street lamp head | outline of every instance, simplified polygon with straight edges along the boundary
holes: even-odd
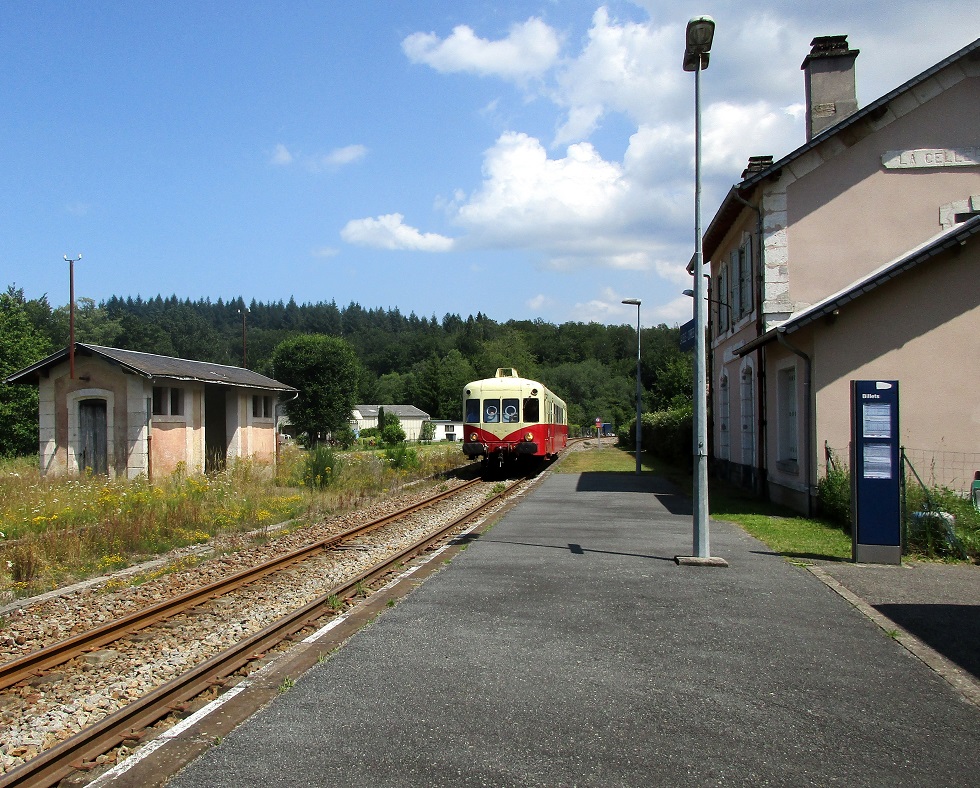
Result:
[[[708,67],[709,58],[715,27],[715,23],[711,16],[700,16],[691,19],[688,23],[686,31],[686,44],[683,65],[684,71],[691,71],[702,70]]]
[[[632,305],[641,306],[641,299],[624,299],[621,303],[628,305]]]
[[[686,289],[682,291],[682,294],[688,297],[694,297],[694,291],[691,289]]]
[[[68,254],[63,255],[63,259],[67,262],[71,263],[76,262],[82,259],[82,254],[78,253],[74,259],[69,258]]]

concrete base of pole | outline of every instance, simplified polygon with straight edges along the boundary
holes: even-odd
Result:
[[[678,565],[693,566],[705,566],[728,567],[728,562],[723,558],[711,556],[707,557],[691,556],[675,556],[674,560]]]

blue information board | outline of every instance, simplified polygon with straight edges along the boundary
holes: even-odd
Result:
[[[852,557],[856,562],[900,564],[901,560],[901,528],[900,487],[901,475],[899,437],[899,381],[851,381],[851,461],[852,483]]]

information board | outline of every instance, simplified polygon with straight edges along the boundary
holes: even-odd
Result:
[[[851,381],[851,464],[852,486],[852,552],[854,561],[865,563],[901,563],[900,460],[899,433],[899,381],[886,381]]]

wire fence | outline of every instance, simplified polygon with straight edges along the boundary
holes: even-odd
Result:
[[[900,457],[901,477],[901,533],[903,552],[912,551],[932,556],[948,556],[963,559],[980,554],[980,454],[916,449],[901,447]],[[851,525],[849,470],[849,449],[834,449],[825,444],[821,505],[831,518]]]
[[[901,447],[905,468],[911,466],[923,484],[932,488],[945,488],[968,497],[976,474],[980,469],[980,452],[968,453]],[[829,468],[844,470],[849,470],[849,446],[839,450],[825,445],[825,453],[823,473]]]

